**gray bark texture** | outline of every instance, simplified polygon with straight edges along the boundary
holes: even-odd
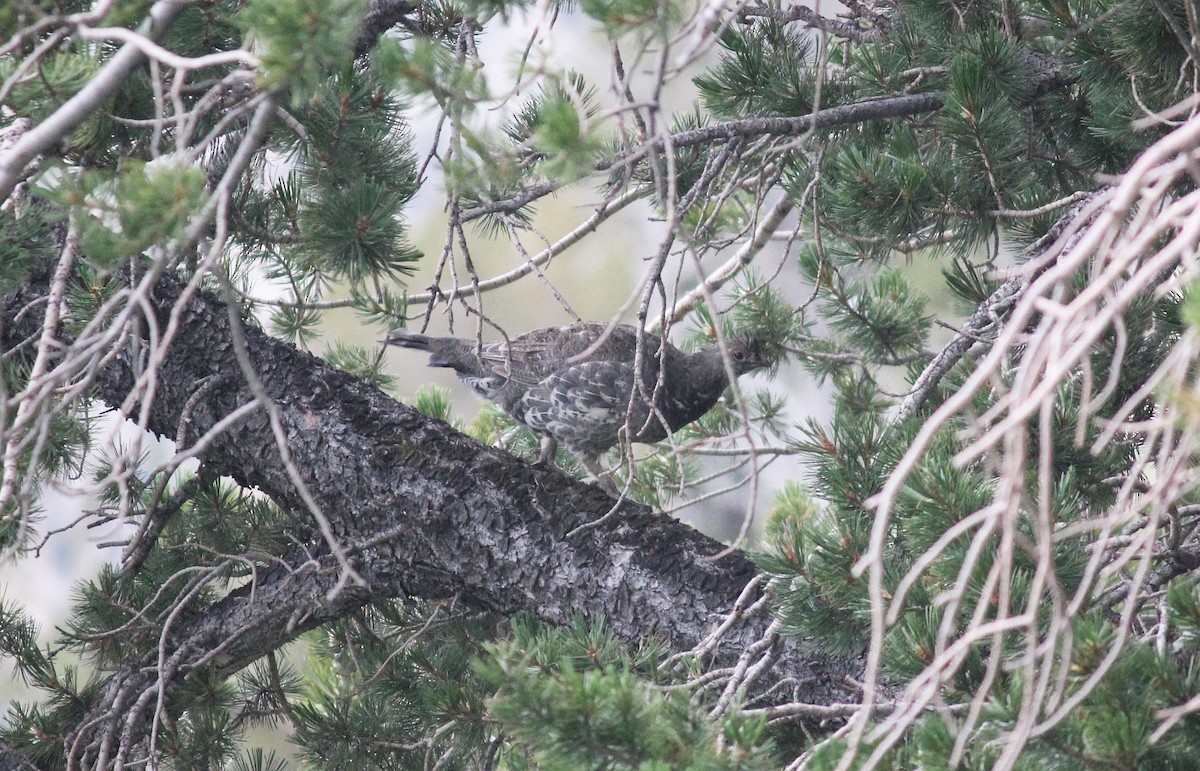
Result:
[[[756,570],[741,551],[712,562],[700,559],[722,551],[722,545],[669,516],[629,502],[601,524],[568,538],[570,530],[606,515],[614,503],[603,491],[554,469],[536,467],[464,435],[247,323],[242,325],[249,360],[277,409],[293,462],[365,584],[349,584],[329,597],[341,572],[286,470],[265,410],[259,409],[220,435],[201,456],[205,472],[227,475],[246,487],[257,488],[295,515],[296,552],[263,567],[254,583],[233,591],[213,607],[180,617],[165,651],[166,671],[157,668],[158,651],[114,674],[92,715],[125,723],[121,707],[165,677],[169,684],[199,665],[228,676],[311,628],[353,613],[369,601],[390,598],[456,599],[465,606],[509,616],[526,613],[557,626],[578,615],[605,623],[629,645],[656,636],[677,652],[692,649],[725,618]],[[160,369],[149,427],[172,439],[184,424],[191,442],[236,408],[254,398],[237,359],[228,308],[217,295],[201,291],[188,302],[177,337]],[[824,706],[859,698],[848,681],[861,667],[786,639],[774,643],[775,667],[750,690],[772,688],[765,702],[803,701]],[[31,344],[40,330],[41,313],[19,312],[46,295],[46,277],[6,296],[1,324],[4,351]],[[767,630],[770,618],[760,613],[736,622],[712,653],[710,665],[730,668]],[[133,357],[123,351],[96,379],[96,395],[108,405],[122,404],[134,383]],[[152,300],[163,328],[183,286],[167,273],[155,284]]]

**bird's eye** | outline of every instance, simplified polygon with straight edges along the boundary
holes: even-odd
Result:
[[[745,353],[742,351],[738,351],[733,354],[734,359],[740,361],[745,359]]]

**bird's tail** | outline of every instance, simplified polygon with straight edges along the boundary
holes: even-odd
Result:
[[[386,345],[392,345],[424,351],[431,353],[428,363],[429,367],[455,367],[455,363],[447,358],[444,350],[445,346],[438,343],[453,342],[447,338],[436,338],[404,329],[397,329],[389,332],[386,338],[380,342]]]
[[[406,329],[397,329],[389,332],[386,338],[380,342],[386,345],[392,345],[426,351],[431,351],[432,338],[426,335],[410,331]]]

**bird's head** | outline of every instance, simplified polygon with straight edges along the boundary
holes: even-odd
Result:
[[[739,376],[754,370],[769,367],[773,363],[761,341],[757,338],[748,336],[736,336],[727,341],[726,350],[735,372]]]

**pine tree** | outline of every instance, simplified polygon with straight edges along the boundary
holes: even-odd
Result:
[[[69,481],[97,497],[72,528],[124,523],[114,562],[78,588],[61,629],[41,631],[15,602],[0,606],[0,649],[33,695],[12,704],[0,727],[0,765],[15,768],[506,768],[515,769],[1188,768],[1200,754],[1200,613],[1195,378],[1200,310],[1191,284],[1200,271],[1200,17],[1178,0],[851,2],[839,16],[788,3],[221,0],[92,5],[71,0],[6,4],[0,23],[0,551],[12,563],[38,559],[46,487]],[[691,347],[748,334],[828,388],[832,417],[794,422],[787,398],[743,381],[711,413],[650,453],[625,447],[611,453],[626,495],[615,502],[560,453],[560,469],[534,465],[536,437],[495,409],[465,420],[438,390],[414,394],[386,371],[383,351],[321,340],[321,322],[342,309],[378,332],[447,315],[480,340],[522,333],[497,324],[490,292],[518,281],[570,308],[554,281],[607,221],[643,205],[661,236],[633,261],[643,279],[609,311]],[[720,493],[744,497],[775,457],[795,458],[797,474],[777,491],[761,542],[718,543],[661,511]],[[609,57],[605,79],[541,56],[567,23],[587,25]],[[561,191],[585,191],[593,204],[557,241],[538,232],[534,209]],[[513,75],[484,67],[479,48],[523,19],[536,24]],[[441,252],[422,254],[409,229],[417,195],[445,195]],[[521,268],[491,276],[474,259],[489,239],[521,254]],[[130,443],[106,448],[108,413],[128,420]],[[152,434],[172,440],[173,456],[152,461],[145,449]],[[433,286],[411,286],[416,270],[433,266]],[[413,128],[427,114],[437,119],[429,138]]]

